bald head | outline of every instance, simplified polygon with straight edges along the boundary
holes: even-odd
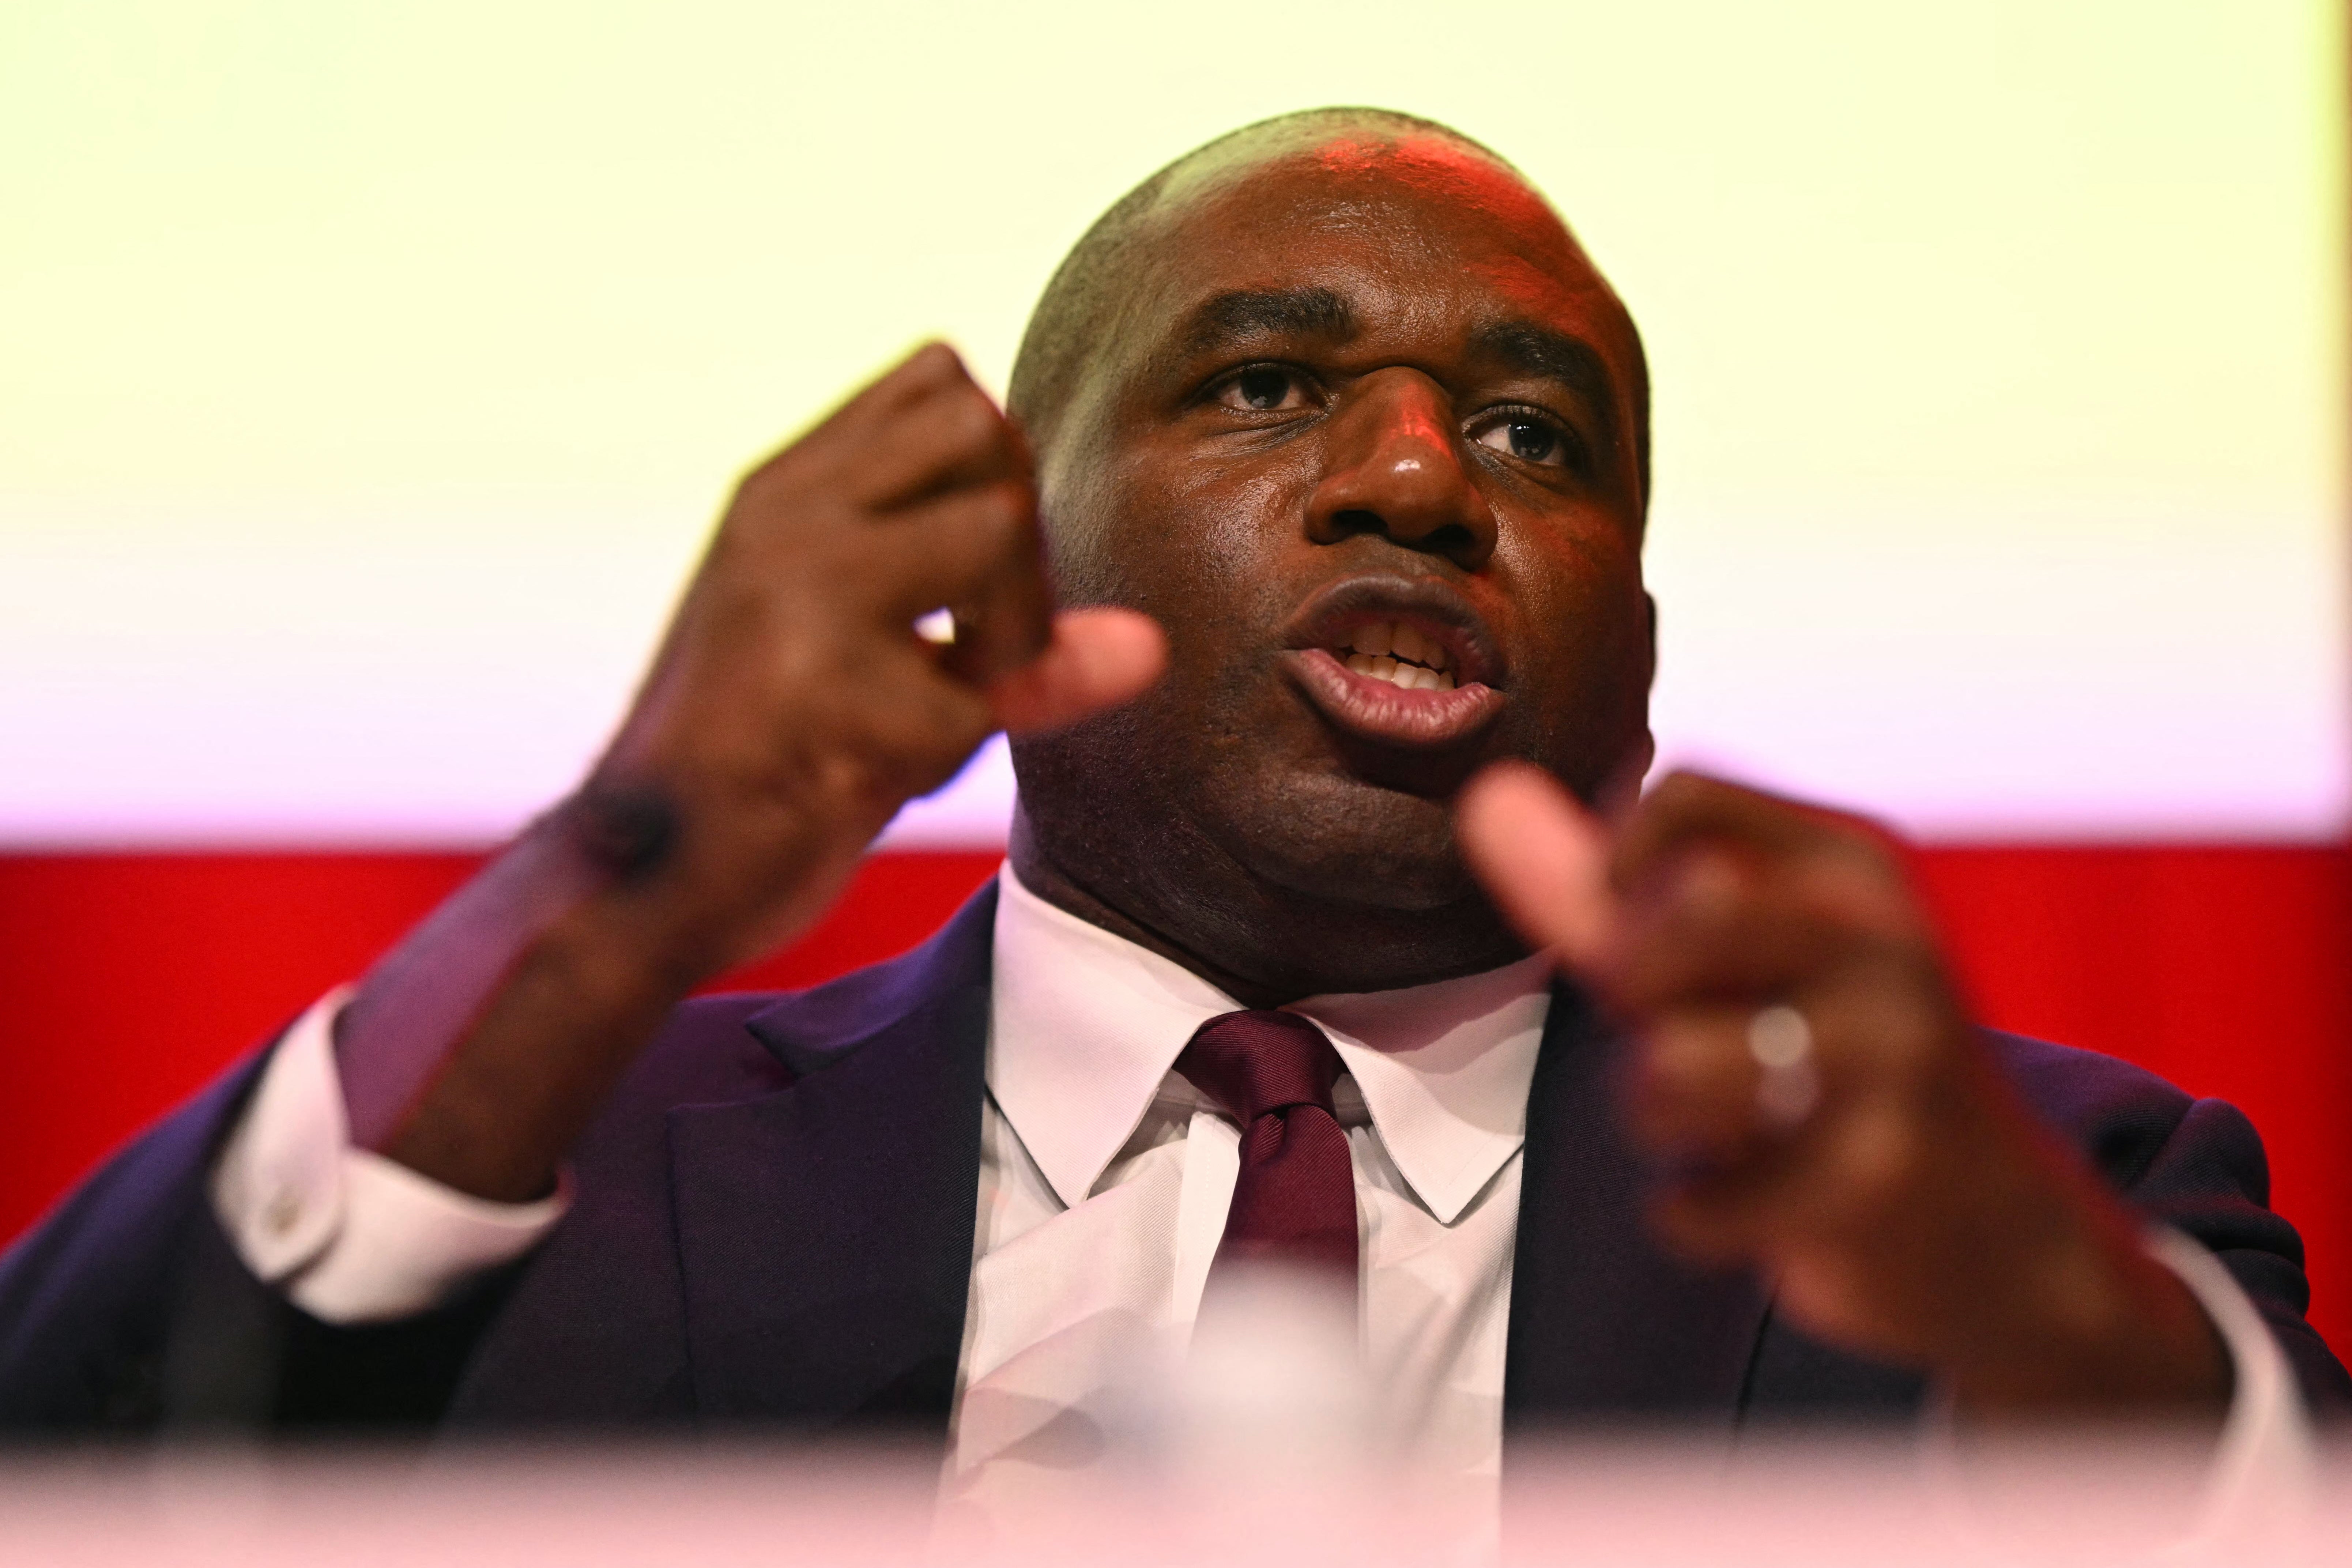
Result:
[[[1430,195],[1441,192],[1465,165],[1475,165],[1486,178],[1459,182],[1464,201],[1492,204],[1496,172],[1527,198],[1524,217],[1532,226],[1552,229],[1562,242],[1557,259],[1606,294],[1609,289],[1546,200],[1507,160],[1475,141],[1439,122],[1385,109],[1344,106],[1301,110],[1254,123],[1208,142],[1159,170],[1115,203],[1092,225],[1057,268],[1031,315],[1013,372],[1007,405],[1041,448],[1050,446],[1090,359],[1118,328],[1121,306],[1136,287],[1156,247],[1182,236],[1181,214],[1189,205],[1276,164],[1308,159],[1339,180],[1401,183]],[[1637,333],[1619,306],[1632,351],[1636,427],[1631,432],[1644,494],[1648,488],[1648,386]]]

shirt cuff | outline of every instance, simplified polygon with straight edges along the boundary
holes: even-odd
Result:
[[[2232,1276],[2208,1248],[2177,1230],[2159,1226],[2145,1238],[2149,1253],[2171,1270],[2193,1294],[2222,1340],[2233,1371],[2232,1398],[2215,1452],[2200,1511],[2200,1536],[2249,1538],[2248,1525],[2274,1526],[2307,1495],[2315,1475],[2313,1429],[2294,1375],[2264,1320]]]
[[[2201,1449],[2191,1476],[2197,1491],[2179,1494],[2183,1508],[2170,1527],[2146,1520],[2162,1546],[2152,1560],[2168,1563],[2274,1560],[2301,1540],[2315,1480],[2315,1441],[2295,1378],[2266,1323],[2233,1277],[2208,1248],[2175,1229],[2156,1226],[2143,1237],[2147,1251],[2189,1289],[2221,1340],[2232,1368],[2232,1397],[2213,1446]],[[2011,1491],[2021,1482],[2029,1493],[2051,1455],[2029,1442],[2021,1446],[2024,1475],[2012,1474],[2019,1454],[1988,1468],[1964,1457],[1951,1404],[1942,1397],[1931,1403],[1925,1456],[1932,1486],[1957,1533],[1990,1552],[2011,1554],[2047,1546],[2032,1531],[2049,1525],[2032,1507],[2012,1510]],[[2095,1477],[2100,1461],[2134,1458],[2132,1434],[2126,1432],[2111,1455],[2094,1446],[2069,1448],[2065,1458]],[[2169,1458],[2174,1452],[2159,1431],[2137,1459]]]
[[[209,1193],[215,1215],[241,1258],[255,1274],[311,1316],[340,1326],[383,1322],[416,1315],[446,1303],[479,1277],[524,1255],[545,1236],[570,1205],[571,1181],[566,1172],[551,1197],[520,1205],[490,1202],[446,1187],[373,1152],[351,1146],[332,1044],[333,1025],[352,992],[342,986],[316,1003],[282,1037],[215,1164]]]

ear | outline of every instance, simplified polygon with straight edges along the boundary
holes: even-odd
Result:
[[[1604,783],[1594,804],[1604,816],[1614,816],[1638,800],[1643,783],[1656,758],[1656,741],[1647,720],[1647,704],[1645,700],[1643,722],[1639,737]],[[1656,655],[1657,606],[1654,597],[1645,590],[1643,595],[1646,639],[1643,681],[1645,698],[1654,686],[1657,661]]]
[[[1654,689],[1657,661],[1657,639],[1658,610],[1654,595],[1644,590],[1643,594],[1646,638],[1644,691]]]

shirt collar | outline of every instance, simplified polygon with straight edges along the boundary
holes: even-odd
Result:
[[[1063,1204],[1081,1204],[1142,1118],[1176,1058],[1202,1023],[1241,1004],[1180,964],[1050,904],[1024,887],[1007,864],[999,874],[987,1073],[991,1095]],[[1539,954],[1496,971],[1401,990],[1309,998],[1290,1007],[1323,1026],[1358,1085],[1385,1147],[1422,1203],[1444,1224],[1452,1221],[1523,1142],[1527,1094],[1549,999],[1548,962]]]
[[[1360,1090],[1384,1146],[1422,1204],[1442,1223],[1450,1224],[1522,1145],[1528,1097],[1550,1000],[1551,963],[1548,955],[1537,954],[1499,969],[1394,991],[1310,997],[1289,1007],[1322,1026]]]

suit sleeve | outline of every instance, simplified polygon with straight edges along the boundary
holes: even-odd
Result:
[[[167,1365],[181,1298],[211,1223],[205,1180],[213,1150],[246,1100],[266,1058],[259,1056],[240,1065],[114,1157],[0,1259],[0,1434],[121,1435],[151,1429],[163,1421],[167,1402]]]
[[[2263,1317],[2290,1364],[2313,1413],[2325,1419],[2352,1416],[2352,1378],[2305,1318],[2310,1295],[2302,1242],[2292,1225],[2266,1206],[2270,1179],[2261,1140],[2249,1121],[2231,1104],[2202,1098],[2191,1103],[2125,1193],[2146,1213],[2200,1243],[2222,1264]]]
[[[382,1430],[429,1425],[446,1403],[508,1282],[502,1274],[442,1309],[397,1324],[347,1330],[310,1318],[252,1272],[216,1220],[208,1188],[216,1153],[242,1114],[270,1058],[259,1051],[110,1160],[0,1259],[0,1438],[131,1437],[173,1430],[267,1430],[308,1426]]]
[[[1986,1037],[2032,1107],[2087,1157],[2116,1191],[2148,1219],[2196,1242],[2219,1260],[2260,1314],[2292,1369],[2311,1415],[2322,1420],[2352,1418],[2352,1378],[2305,1317],[2310,1295],[2302,1241],[2292,1225],[2269,1207],[2270,1178],[2262,1142],[2247,1117],[2223,1100],[2196,1098],[2143,1068],[2099,1054],[1989,1030]]]

